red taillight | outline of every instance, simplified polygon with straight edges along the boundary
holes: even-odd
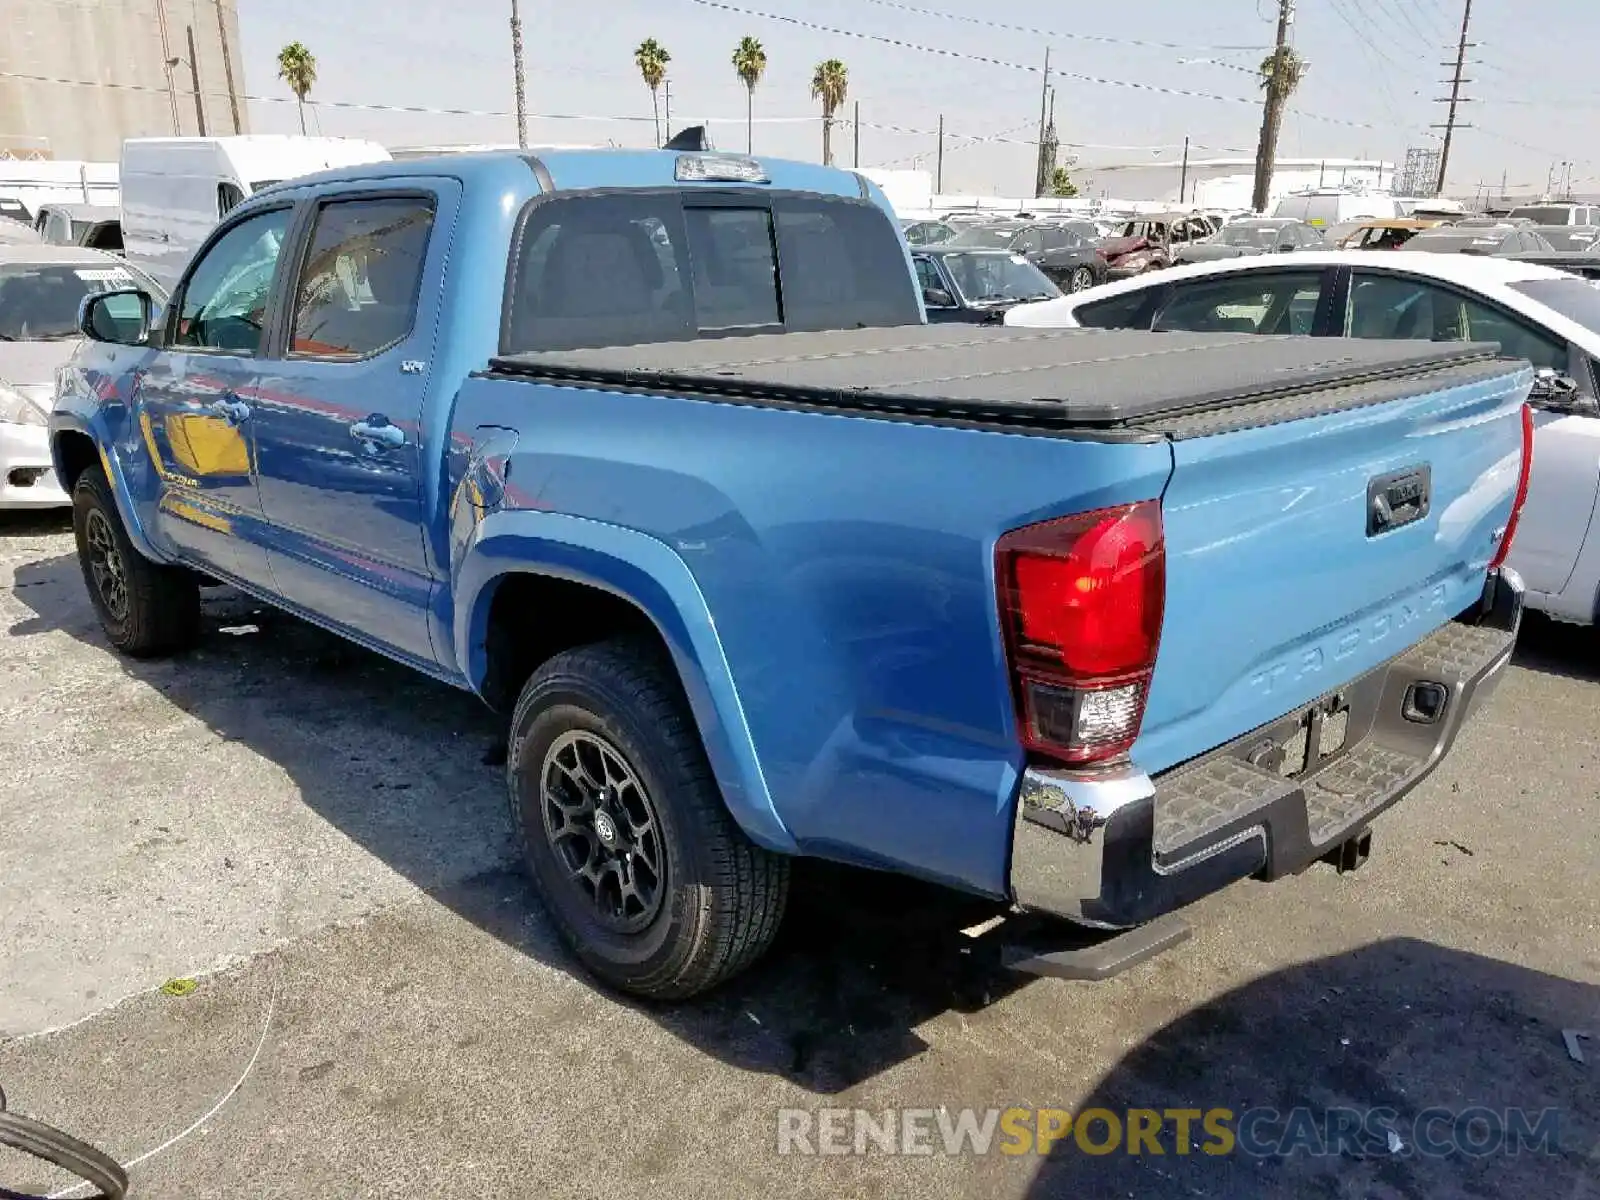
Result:
[[[1004,535],[997,544],[997,584],[1022,738],[1028,749],[1071,763],[1097,762],[1126,752],[1138,735],[1159,638],[1165,593],[1164,546],[1159,503],[1147,501],[1031,525]]]
[[[1521,411],[1522,453],[1518,479],[1510,514],[1498,547],[1490,563],[1490,570],[1503,565],[1510,551],[1528,493],[1534,450],[1534,426],[1532,405],[1524,404]]]

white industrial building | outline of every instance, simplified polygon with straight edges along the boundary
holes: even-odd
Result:
[[[1190,159],[1186,166],[1181,158],[1166,158],[1156,161],[1114,163],[1079,168],[1078,173],[1089,181],[1088,191],[1095,195],[1127,200],[1157,201],[1187,208],[1227,210],[1249,208],[1252,197],[1255,165],[1252,158]],[[1269,198],[1274,201],[1285,194],[1316,188],[1338,188],[1390,193],[1396,182],[1396,164],[1386,161],[1351,158],[1278,158],[1269,189]]]
[[[249,132],[235,0],[0,0],[0,157],[115,162],[124,137],[209,134],[215,136]]]

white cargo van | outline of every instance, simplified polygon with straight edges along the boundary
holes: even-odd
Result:
[[[281,135],[247,135],[223,137],[130,138],[123,143],[120,176],[124,256],[170,289],[175,285],[189,258],[225,213],[250,195],[274,183],[331,168],[389,160],[390,154],[377,142],[346,138]]]
[[[1394,218],[1402,215],[1393,195],[1329,188],[1292,193],[1279,199],[1271,215],[1275,218],[1292,218],[1318,228],[1325,228],[1353,221]]]

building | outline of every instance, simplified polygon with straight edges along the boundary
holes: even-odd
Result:
[[[1250,207],[1255,167],[1253,158],[1193,159],[1186,164],[1180,159],[1107,164],[1079,170],[1092,179],[1093,194],[1131,200],[1150,200],[1203,209],[1244,209]],[[1392,191],[1396,178],[1396,164],[1384,161],[1344,158],[1278,158],[1268,192],[1271,200],[1292,192],[1321,187],[1345,187],[1375,191]]]
[[[0,25],[6,32],[0,43],[0,155],[17,158],[117,161],[124,137],[249,133],[235,0],[0,0]]]

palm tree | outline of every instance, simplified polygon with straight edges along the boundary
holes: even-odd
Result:
[[[307,132],[304,108],[306,98],[317,80],[317,66],[315,57],[299,40],[282,47],[277,57],[279,78],[286,82],[297,99],[301,131],[303,135]]]
[[[662,141],[661,134],[658,98],[658,92],[665,79],[671,58],[667,50],[653,38],[647,38],[634,51],[634,60],[651,94],[655,133],[656,147],[660,147]]]
[[[1267,93],[1257,159],[1252,204],[1257,211],[1266,211],[1283,111],[1290,97],[1303,79],[1307,65],[1291,47],[1281,45],[1263,60],[1259,69],[1261,85]]]
[[[829,59],[816,64],[811,87],[811,96],[821,102],[823,122],[823,160],[825,165],[832,165],[831,129],[835,114],[846,98],[848,87],[848,71],[844,63],[837,59]]]
[[[767,56],[759,40],[746,36],[741,39],[732,56],[732,64],[738,77],[747,89],[747,153],[753,152],[753,92],[760,81],[767,66]]]

